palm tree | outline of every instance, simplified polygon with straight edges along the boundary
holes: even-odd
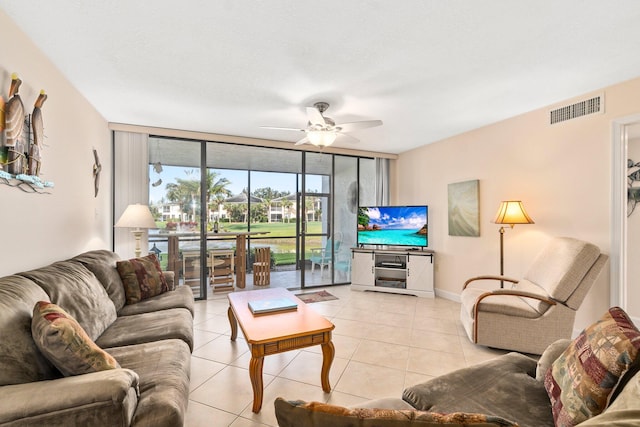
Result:
[[[305,220],[308,220],[308,213],[311,212],[312,216],[311,221],[315,221],[315,197],[312,197],[309,196],[305,197],[305,210],[304,214],[305,216]]]
[[[210,205],[210,210],[217,212],[216,216],[216,220],[219,220],[220,207],[223,206],[223,203],[226,198],[226,194],[225,194],[219,193],[221,194],[215,194]]]
[[[220,205],[224,199],[232,194],[230,190],[225,188],[232,183],[225,177],[218,178],[220,174],[211,170],[207,170],[206,177],[206,201],[208,207],[213,207],[213,210],[217,211]],[[207,221],[209,217],[207,214]]]
[[[200,200],[201,188],[200,181],[195,179],[188,179],[176,178],[176,183],[168,183],[166,186],[166,196],[169,201],[180,204],[180,208],[182,212],[190,212],[194,201],[197,208],[197,213],[201,213],[199,204]],[[220,174],[208,169],[205,182],[206,188],[206,206],[208,207],[214,200],[218,200],[219,195],[221,199],[232,194],[226,187],[232,183],[225,177],[218,178]]]
[[[283,199],[282,200],[282,204],[283,208],[286,213],[285,215],[289,224],[290,221],[290,210],[293,205],[293,203],[292,201],[285,198]]]
[[[200,193],[200,181],[195,180],[176,178],[176,183],[168,183],[166,186],[166,196],[169,201],[179,204],[181,212],[191,212],[192,202]]]

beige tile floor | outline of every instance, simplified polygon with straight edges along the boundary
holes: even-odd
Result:
[[[333,339],[336,352],[330,373],[331,393],[324,393],[320,385],[321,349],[317,346],[266,357],[264,364],[264,399],[261,413],[255,414],[251,412],[252,394],[248,370],[250,355],[245,341],[239,336],[236,342],[230,342],[230,328],[226,313],[228,305],[225,294],[214,295],[209,300],[196,302],[194,325],[195,347],[192,355],[190,400],[185,423],[187,427],[248,426],[277,426],[273,405],[275,398],[279,396],[289,399],[313,400],[348,406],[370,399],[390,396],[400,397],[404,388],[459,368],[468,366],[504,353],[474,345],[467,338],[459,321],[459,304],[442,298],[430,299],[384,293],[351,291],[349,285],[324,288],[340,299],[312,304],[313,308],[335,324]]]

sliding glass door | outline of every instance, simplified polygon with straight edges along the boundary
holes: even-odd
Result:
[[[339,245],[334,258],[334,283],[340,283],[350,282],[351,264],[351,248],[356,247],[357,227],[358,189],[358,179],[359,163],[365,159],[335,155],[334,160],[334,188],[333,197],[334,201],[333,220],[333,234],[335,240]]]
[[[149,141],[149,205],[157,226],[157,230],[149,230],[149,251],[157,254],[163,269],[174,272],[176,280],[192,288],[195,298],[206,298],[207,260],[203,254],[207,223],[207,210],[202,202],[208,187],[201,184],[208,179],[202,180],[201,167],[201,143],[192,141],[159,139],[154,138]]]
[[[205,298],[218,291],[218,277],[213,273],[220,254],[235,253],[236,288],[254,289],[252,271],[256,248],[270,248],[271,287],[300,288],[346,283],[350,282],[350,250],[355,244],[360,162],[374,160],[331,154],[230,144],[149,137],[149,202],[159,228],[150,234],[149,249],[159,254],[164,267],[175,272],[177,281],[191,286],[198,298]],[[235,239],[242,234],[246,239]]]
[[[314,286],[333,284],[333,264],[332,213],[332,176],[333,168],[331,155],[319,153],[304,153],[303,169],[304,173],[300,175],[300,188],[302,189],[298,203],[300,207],[298,218],[300,224],[299,231],[299,241],[298,266],[301,273],[300,278],[300,284],[302,288]]]

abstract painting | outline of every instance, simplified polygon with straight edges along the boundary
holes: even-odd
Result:
[[[480,236],[479,217],[479,180],[471,180],[448,185],[448,227],[450,236],[465,236],[476,237]]]

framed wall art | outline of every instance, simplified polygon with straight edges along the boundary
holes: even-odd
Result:
[[[463,182],[448,184],[448,228],[450,236],[459,236],[480,237],[479,212],[479,180],[471,180]]]

